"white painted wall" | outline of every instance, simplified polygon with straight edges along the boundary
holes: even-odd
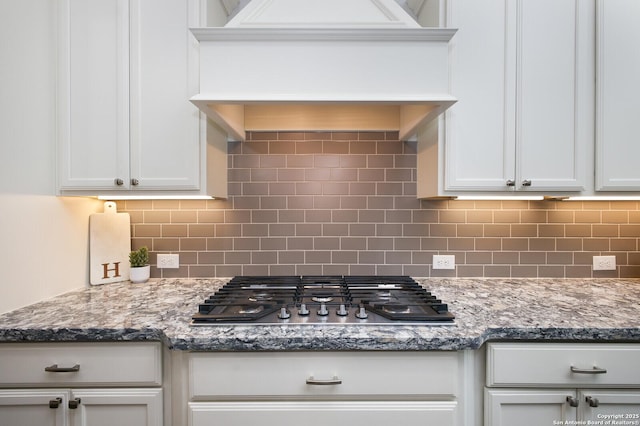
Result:
[[[88,282],[88,215],[101,209],[102,203],[92,199],[55,197],[55,106],[56,56],[54,8],[56,2],[49,0],[0,0],[0,108],[0,314],[68,291],[86,286]]]

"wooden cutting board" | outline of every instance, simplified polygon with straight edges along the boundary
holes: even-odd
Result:
[[[117,213],[116,202],[104,202],[104,212],[91,214],[89,219],[90,233],[90,284],[97,285],[128,280],[130,268],[129,255],[131,248],[130,217],[128,213]]]

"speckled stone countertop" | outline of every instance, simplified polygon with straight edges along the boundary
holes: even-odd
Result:
[[[226,279],[174,279],[152,280],[146,284],[117,283],[71,292],[0,316],[0,342],[53,341],[128,341],[159,340],[175,350],[449,350],[476,349],[489,340],[533,340],[540,341],[563,340],[597,342],[640,342],[640,279],[416,279],[445,302],[456,317],[455,326],[368,326],[298,325],[189,327],[189,320],[200,302],[223,284]]]

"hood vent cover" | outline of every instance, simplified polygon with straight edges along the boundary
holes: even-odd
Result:
[[[200,93],[190,99],[196,105],[235,139],[244,140],[246,131],[399,131],[401,140],[413,136],[420,124],[434,118],[456,101],[448,92],[448,42],[455,33],[452,29],[423,28],[393,0],[253,0],[224,27],[190,29],[200,43]]]

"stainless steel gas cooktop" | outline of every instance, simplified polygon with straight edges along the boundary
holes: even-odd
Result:
[[[197,312],[193,315],[191,325],[204,326],[243,324],[269,325],[280,324],[307,324],[312,325],[327,324],[366,325],[453,325],[455,316],[448,311],[448,306],[408,276],[237,276],[201,303]]]

